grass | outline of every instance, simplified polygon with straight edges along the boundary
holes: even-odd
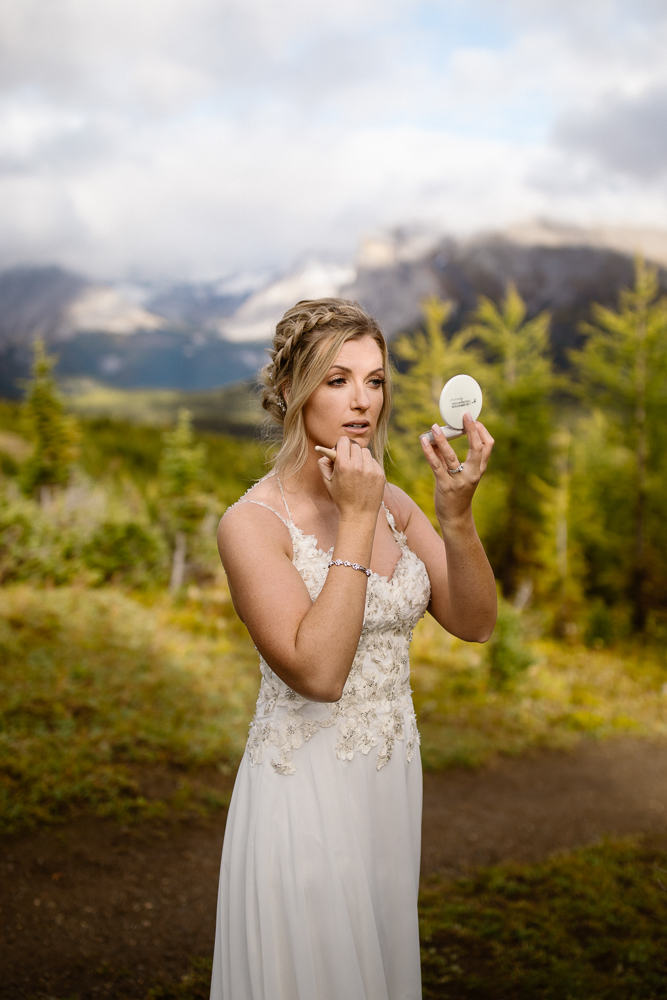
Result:
[[[425,767],[435,769],[457,764],[476,767],[499,753],[515,755],[534,747],[571,748],[583,735],[602,739],[624,734],[658,738],[667,736],[667,677],[662,650],[645,646],[609,649],[594,649],[547,640],[536,640],[526,644],[533,662],[513,685],[497,691],[489,681],[486,647],[462,642],[447,635],[428,617],[416,627],[412,649],[412,670],[414,697],[422,738],[422,754]]]
[[[175,389],[123,389],[107,385],[90,378],[72,377],[62,381],[68,408],[81,417],[116,417],[121,413],[126,420],[155,427],[173,425],[180,407],[190,409],[195,427],[219,432],[249,435],[254,433],[262,422],[263,416],[258,393],[250,379],[215,389],[189,392]]]
[[[667,919],[667,853],[631,841],[606,843],[559,856],[533,866],[503,865],[479,871],[473,877],[452,882],[435,878],[422,890],[421,918],[424,1000],[593,1000],[656,1000],[664,996],[667,983],[667,952],[664,947],[664,929]]]
[[[80,810],[113,817],[152,816],[169,808],[182,813],[221,804],[215,771],[229,769],[241,754],[256,688],[256,661],[238,635],[227,591],[208,591],[205,602],[198,601],[196,622],[190,621],[187,600],[176,605],[162,598],[147,607],[113,589],[95,591],[61,588],[41,592],[23,586],[5,589],[0,614],[0,656],[4,662],[0,707],[0,830],[9,831],[66,817]],[[142,788],[160,769],[173,775],[156,795]]]
[[[64,587],[39,590],[23,584],[4,588],[0,616],[0,658],[4,663],[0,684],[0,830],[10,831],[67,818],[81,812],[119,817],[150,817],[168,811],[172,816],[219,807],[243,748],[258,688],[257,654],[233,609],[223,580],[207,588],[192,588],[177,601],[162,593],[131,596],[117,588]],[[517,754],[536,746],[571,746],[584,735],[604,738],[627,732],[654,738],[667,735],[667,683],[658,652],[593,650],[542,642],[529,644],[534,661],[509,690],[490,686],[484,648],[449,638],[427,619],[414,632],[413,683],[425,765],[434,769],[457,764],[477,766],[496,754]]]
[[[257,654],[234,613],[225,585],[221,582],[206,588],[191,588],[176,601],[161,593],[131,595],[113,587],[94,590],[66,587],[39,590],[24,584],[5,588],[0,609],[0,824],[5,833],[66,819],[83,812],[123,819],[194,814],[220,807],[243,745],[257,690]],[[612,841],[529,865],[500,865],[454,881],[442,875],[424,881],[420,903],[424,1000],[617,1000],[656,1000],[666,994],[667,962],[663,938],[667,915],[667,853],[640,841]],[[648,648],[603,650],[536,640],[527,644],[533,663],[504,690],[490,685],[486,648],[451,640],[426,618],[414,632],[413,682],[427,766],[476,765],[498,753],[519,753],[535,745],[570,746],[587,733],[602,738],[629,732],[650,737],[665,736],[667,683],[659,652]],[[211,957],[196,959],[177,983],[156,982],[144,1000],[199,1000],[208,996]],[[146,781],[157,774],[170,780]]]
[[[423,886],[420,900],[423,994],[425,1000],[662,1000],[667,982],[667,952],[664,947],[664,930],[667,920],[667,853],[636,841],[611,841],[556,856],[535,865],[506,864],[480,870],[474,876],[455,880],[435,876]],[[179,982],[157,985],[147,993],[146,1000],[205,1000],[209,994],[211,959],[197,959]]]

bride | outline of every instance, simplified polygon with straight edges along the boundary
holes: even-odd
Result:
[[[420,445],[434,475],[435,508],[442,535],[404,491],[387,483],[382,467],[391,397],[386,343],[376,323],[355,303],[337,298],[298,302],[278,323],[270,363],[264,371],[263,406],[282,428],[282,444],[272,470],[223,515],[217,538],[234,605],[258,649],[261,680],[258,700],[230,806],[223,844],[211,1000],[417,1000],[421,995],[417,907],[421,829],[422,781],[417,732],[409,680],[409,647],[413,626],[427,610],[448,632],[467,640],[485,642],[495,624],[496,594],[493,575],[474,525],[470,504],[494,444],[484,425],[465,416],[469,452],[462,466],[437,424]]]

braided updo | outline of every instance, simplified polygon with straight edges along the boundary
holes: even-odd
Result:
[[[383,389],[384,399],[376,430],[370,447],[376,459],[382,462],[386,443],[391,394],[386,343],[377,323],[358,303],[338,298],[325,298],[316,300],[302,300],[287,311],[277,325],[270,360],[261,373],[263,387],[261,403],[274,422],[282,426],[282,442],[274,467],[280,472],[297,472],[305,463],[308,453],[308,445],[302,411],[305,403],[322,381],[346,341],[370,335],[380,347],[387,376]]]

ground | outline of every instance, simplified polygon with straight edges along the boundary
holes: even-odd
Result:
[[[109,997],[144,1000],[148,988],[162,981],[177,980],[188,968],[193,957],[210,954],[213,940],[219,859],[224,823],[224,814],[204,820],[130,826],[90,819],[3,840],[0,863],[2,942],[0,997],[13,1000]],[[601,743],[583,742],[573,751],[540,751],[518,758],[502,758],[477,771],[458,769],[424,775],[423,876],[439,871],[455,876],[501,860],[538,861],[556,851],[591,844],[605,836],[640,835],[667,848],[667,744],[624,738]]]

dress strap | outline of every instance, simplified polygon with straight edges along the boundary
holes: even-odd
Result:
[[[283,486],[280,479],[278,475],[276,475],[276,479],[278,484],[282,500],[286,511],[288,516],[289,524],[294,524],[290,509],[287,503]]]
[[[289,530],[291,521],[289,522],[277,511],[269,505],[261,501],[252,499],[241,499],[235,504],[232,506],[237,506],[243,504],[253,504],[268,510],[281,520],[281,521]]]
[[[394,517],[392,513],[382,500],[382,506],[384,510],[388,524],[399,545],[402,547],[406,544],[406,536],[397,526]]]
[[[272,512],[289,529],[296,528],[285,495],[284,489],[279,477],[275,476],[278,484],[281,496],[287,515],[287,519],[273,507],[262,501],[244,497],[240,498],[233,506],[236,506],[242,503],[251,503],[264,508]],[[381,505],[385,513],[386,519],[392,533],[402,548],[406,543],[406,538],[404,533],[397,527],[394,516],[383,500]]]

